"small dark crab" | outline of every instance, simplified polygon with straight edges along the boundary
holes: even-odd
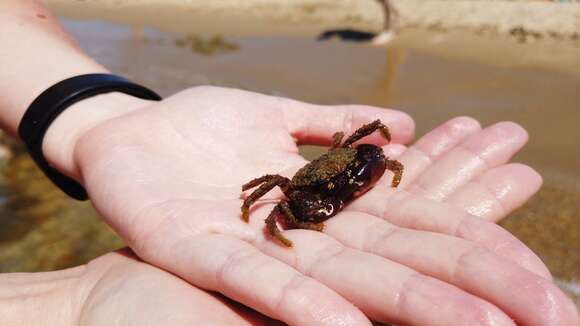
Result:
[[[277,217],[283,218],[284,228],[295,229],[305,229],[322,231],[324,227],[323,222],[340,212],[346,203],[358,197],[373,187],[387,169],[394,173],[391,187],[397,187],[402,177],[403,171],[403,166],[400,162],[386,158],[381,147],[369,144],[363,144],[353,147],[353,143],[379,130],[386,139],[390,141],[390,134],[388,128],[378,119],[357,130],[343,142],[344,133],[338,132],[334,134],[331,148],[327,153],[309,163],[300,169],[291,179],[278,175],[266,175],[255,179],[241,186],[243,191],[260,186],[245,199],[241,208],[243,221],[248,222],[250,205],[278,185],[286,196],[288,200],[281,200],[265,220],[269,233],[276,238],[284,245],[288,247],[292,247],[292,242],[283,236],[277,225]]]

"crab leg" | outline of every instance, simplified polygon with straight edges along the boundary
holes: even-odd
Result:
[[[288,247],[292,247],[293,245],[292,241],[283,236],[277,224],[276,217],[282,214],[286,219],[286,223],[293,228],[306,229],[318,231],[322,231],[324,227],[324,223],[316,223],[302,222],[297,219],[296,218],[291,211],[287,202],[283,201],[276,206],[265,220],[265,223],[267,226],[269,234],[279,240],[284,246]]]
[[[278,185],[285,193],[288,189],[291,181],[287,178],[279,175],[267,175],[260,178],[255,179],[246,184],[242,186],[242,190],[246,190],[256,186],[261,183],[260,187],[253,192],[245,199],[241,208],[242,214],[242,218],[245,222],[249,222],[249,209],[252,204],[271,190]]]
[[[266,175],[259,177],[252,180],[248,182],[242,186],[242,191],[245,191],[255,187],[265,182],[269,181],[273,179],[277,179],[282,178],[287,179],[287,178],[277,175]]]
[[[276,218],[281,212],[279,203],[270,213],[265,220],[269,234],[273,236],[281,242],[284,246],[288,247],[292,247],[293,243],[290,240],[283,236],[280,230],[277,225]]]
[[[364,125],[358,129],[350,136],[346,140],[341,147],[349,147],[355,142],[371,134],[376,130],[380,130],[384,137],[390,142],[391,136],[388,127],[379,120],[376,120],[368,124]]]
[[[332,139],[332,143],[331,148],[332,149],[340,147],[340,143],[341,143],[344,136],[344,133],[342,132],[337,132],[333,135]]]
[[[279,203],[280,209],[281,211],[287,219],[288,225],[293,228],[304,229],[312,230],[321,232],[324,228],[324,223],[319,223],[303,222],[297,219],[292,212],[287,202],[284,201]]]
[[[403,164],[396,160],[394,160],[386,159],[386,169],[393,172],[394,176],[391,185],[392,188],[396,188],[400,183],[403,175],[404,168]]]

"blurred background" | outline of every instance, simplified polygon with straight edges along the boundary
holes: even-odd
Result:
[[[397,13],[396,32],[389,43],[374,46],[369,40],[383,29],[384,14],[379,2],[374,0],[246,0],[242,1],[160,0],[48,0],[48,4],[60,17],[65,27],[88,53],[114,72],[131,78],[165,95],[197,84],[233,87],[323,104],[359,103],[394,108],[408,112],[416,119],[418,136],[454,116],[471,115],[486,125],[503,120],[512,120],[524,126],[530,132],[530,143],[514,160],[533,166],[545,177],[544,186],[532,200],[500,223],[529,246],[546,262],[560,287],[580,305],[580,104],[580,1],[420,0],[391,1]],[[89,204],[70,200],[45,179],[19,145],[0,135],[0,272],[46,271],[78,265],[124,244],[100,221]],[[308,158],[316,155],[322,149],[309,147],[302,150]],[[331,36],[323,41],[317,39],[324,32]]]

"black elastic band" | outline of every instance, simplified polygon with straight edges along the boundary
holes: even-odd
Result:
[[[54,169],[46,160],[42,151],[42,144],[44,136],[51,124],[62,112],[75,103],[87,98],[97,95],[110,92],[119,92],[149,100],[161,100],[161,97],[154,92],[144,87],[131,82],[119,76],[108,74],[89,74],[73,77],[62,81],[47,89],[33,101],[25,113],[19,126],[19,135],[25,143],[31,156],[47,177],[68,195],[79,200],[86,200],[88,196],[84,188],[77,182]]]

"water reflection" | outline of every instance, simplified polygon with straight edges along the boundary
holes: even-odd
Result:
[[[79,265],[93,258],[109,251],[123,246],[122,242],[99,220],[89,204],[75,201],[68,198],[49,182],[21,147],[15,147],[13,156],[3,162],[1,188],[5,197],[0,206],[0,272],[47,271]]]

